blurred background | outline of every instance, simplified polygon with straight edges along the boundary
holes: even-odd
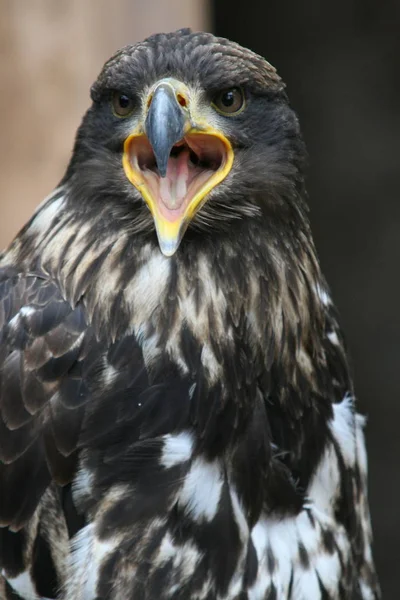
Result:
[[[158,31],[167,31],[185,26],[207,30],[235,40],[267,57],[285,79],[292,105],[298,112],[310,155],[308,182],[313,230],[322,265],[338,306],[352,357],[360,409],[368,416],[367,436],[370,474],[370,497],[375,539],[375,555],[385,599],[399,599],[400,523],[400,279],[399,275],[400,237],[400,0],[337,0],[323,3],[316,0],[248,0],[242,3],[223,0],[0,0],[0,247],[6,246],[37,205],[52,189],[61,177],[69,158],[76,128],[89,102],[89,88],[104,62],[117,48]]]

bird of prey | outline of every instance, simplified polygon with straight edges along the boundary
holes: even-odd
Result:
[[[153,36],[119,51],[106,63],[91,90],[92,103],[81,123],[66,175],[1,256],[0,295],[0,490],[0,535],[1,599],[128,600],[368,600],[380,598],[372,557],[362,417],[355,412],[353,386],[336,313],[315,253],[307,214],[304,175],[306,154],[296,115],[290,107],[282,80],[265,59],[229,40],[187,30]]]

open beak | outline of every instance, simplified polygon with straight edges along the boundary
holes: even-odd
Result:
[[[144,125],[126,138],[124,145],[123,166],[128,179],[140,192],[153,215],[161,252],[168,257],[175,253],[191,220],[207,199],[208,193],[225,178],[231,169],[233,161],[233,152],[231,144],[225,136],[200,117],[196,119],[190,105],[190,94],[188,88],[180,82],[169,78],[159,82],[147,99]]]

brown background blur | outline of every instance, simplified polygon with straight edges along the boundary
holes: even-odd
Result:
[[[313,231],[321,261],[339,310],[352,357],[360,409],[369,416],[367,434],[370,470],[370,495],[375,538],[375,556],[386,600],[400,599],[400,431],[400,177],[400,0],[337,0],[323,3],[316,0],[247,0],[238,4],[230,0],[29,0],[0,0],[0,248],[8,243],[45,195],[59,182],[69,158],[76,128],[89,102],[89,88],[107,57],[117,48],[160,30],[166,31],[185,26],[210,30],[251,47],[273,63],[288,84],[288,93],[300,119],[310,155],[308,184]]]
[[[210,28],[207,0],[0,0],[0,248],[7,244],[31,214],[34,208],[55,186],[61,178],[70,155],[76,129],[84,112],[89,105],[89,89],[104,63],[115,50],[126,44],[135,42],[155,32],[189,26],[196,30]]]

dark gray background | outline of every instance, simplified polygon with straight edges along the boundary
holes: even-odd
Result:
[[[338,307],[352,358],[359,409],[368,416],[367,441],[369,457],[370,500],[375,540],[375,556],[384,596],[388,600],[400,598],[400,483],[399,479],[400,439],[399,432],[400,410],[400,275],[399,271],[400,243],[400,1],[338,0],[327,2],[308,0],[287,1],[283,0],[247,0],[237,5],[228,0],[213,0],[215,34],[233,39],[263,55],[273,64],[286,82],[292,105],[299,114],[310,157],[308,184],[313,232],[322,265]]]

